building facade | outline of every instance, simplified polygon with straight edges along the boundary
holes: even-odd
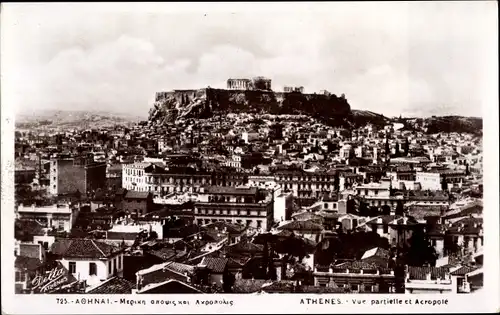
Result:
[[[83,194],[88,194],[100,188],[105,188],[106,184],[106,169],[107,167],[105,163],[98,163],[84,159],[67,158],[63,159],[51,159],[50,170],[50,185],[49,192],[53,195],[65,195],[72,194],[78,191]]]
[[[70,232],[77,219],[79,211],[78,208],[72,208],[68,205],[55,205],[43,207],[39,207],[34,205],[30,206],[19,205],[15,211],[17,219],[33,220],[43,225],[43,227],[56,230]]]
[[[271,227],[273,220],[273,205],[274,203],[272,194],[254,187],[216,187],[212,186],[207,188],[200,196],[199,200],[195,203],[194,210],[195,222],[199,225],[220,221],[251,227],[265,231]]]

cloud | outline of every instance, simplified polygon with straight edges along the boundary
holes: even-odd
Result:
[[[489,38],[488,27],[490,5],[485,2],[353,4],[346,3],[303,5],[300,12],[289,7],[278,10],[273,6],[262,12],[252,5],[253,10],[187,11],[175,14],[158,11],[97,10],[82,6],[59,6],[17,5],[17,9],[7,10],[7,31],[4,37],[9,44],[3,59],[8,60],[3,70],[13,103],[25,110],[44,108],[104,109],[146,115],[156,91],[186,88],[224,87],[227,78],[263,75],[272,78],[274,88],[279,90],[285,85],[303,85],[308,93],[326,89],[337,94],[345,93],[353,108],[365,109],[390,115],[406,114],[410,115],[447,114],[477,115],[476,109],[482,101],[480,93],[485,77],[485,48]]]

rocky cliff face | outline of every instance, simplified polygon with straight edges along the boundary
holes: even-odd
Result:
[[[217,115],[222,115],[230,113],[280,114],[302,114],[311,116],[331,125],[349,125],[353,119],[350,106],[345,98],[334,95],[290,93],[266,91],[212,89],[208,88],[197,90],[178,90],[171,92],[160,92],[156,94],[156,100],[149,114],[149,120],[151,124],[158,125],[184,118],[207,118]]]

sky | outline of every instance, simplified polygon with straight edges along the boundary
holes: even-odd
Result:
[[[227,78],[248,78],[261,75],[272,79],[273,90],[281,91],[284,85],[301,85],[308,94],[325,89],[338,95],[344,93],[352,108],[372,111],[390,116],[415,116],[448,115],[481,116],[482,97],[490,68],[490,43],[496,29],[496,1],[440,2],[398,2],[281,3],[143,4],[2,4],[2,88],[5,98],[2,105],[15,107],[16,112],[24,113],[39,109],[101,110],[145,116],[152,105],[155,92],[204,87],[225,88]]]

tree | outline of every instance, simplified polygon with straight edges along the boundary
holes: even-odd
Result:
[[[454,240],[453,236],[447,231],[444,236],[443,245],[444,254],[448,256],[452,256],[457,254],[461,251],[461,247],[460,246],[456,240]]]
[[[276,277],[274,267],[274,259],[275,255],[274,253],[275,245],[278,239],[276,235],[269,233],[263,233],[258,235],[257,235],[254,242],[257,244],[261,244],[264,245],[264,248],[261,268],[263,276],[267,279],[271,279],[272,277]],[[273,272],[274,269],[274,274]]]
[[[404,154],[406,157],[409,153],[409,143],[408,138],[405,139],[404,148]]]
[[[415,229],[412,234],[411,238],[409,239],[410,245],[408,249],[406,250],[404,259],[406,263],[411,266],[423,266],[424,264],[428,264],[434,266],[437,259],[437,254],[434,247],[432,245],[429,238],[424,231],[422,227]]]
[[[349,198],[346,203],[346,212],[352,214],[356,214],[355,207],[355,203],[354,199],[350,198]]]
[[[368,216],[370,215],[369,210],[365,202],[361,201],[359,206],[358,211],[360,216]]]
[[[446,177],[444,174],[441,181],[441,187],[443,191],[447,191],[448,189],[448,184],[446,178]]]
[[[398,215],[403,215],[404,213],[404,207],[402,201],[397,201],[396,209],[395,210],[395,214]]]
[[[232,288],[235,282],[235,275],[226,270],[223,274],[223,289],[224,293],[232,293]]]
[[[282,258],[282,272],[283,278],[285,274],[287,264],[292,261],[295,256],[299,262],[311,252],[315,249],[303,239],[295,236],[292,232],[292,234],[286,238],[282,240],[278,240],[275,244],[275,248],[277,253],[284,254]],[[272,272],[270,276],[273,276]]]
[[[338,172],[335,172],[333,186],[334,184],[334,189],[335,191],[339,191],[340,189],[340,178]]]

